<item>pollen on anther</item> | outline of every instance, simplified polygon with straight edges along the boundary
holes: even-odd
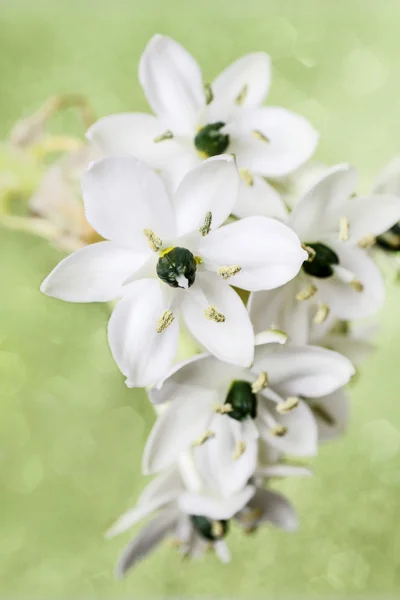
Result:
[[[157,325],[156,329],[157,333],[161,333],[162,332],[169,327],[174,320],[174,316],[171,310],[166,310],[159,319]]]
[[[344,216],[340,218],[339,227],[339,240],[342,241],[348,241],[349,237],[350,225],[348,219]]]
[[[316,324],[321,324],[325,322],[329,315],[330,309],[328,305],[324,303],[320,304],[314,317],[313,322]]]
[[[212,84],[206,83],[204,85],[204,90],[206,102],[207,106],[208,105],[213,101],[214,97],[214,96],[211,85]]]
[[[252,384],[251,389],[254,394],[261,392],[261,391],[267,387],[268,387],[269,383],[268,374],[265,372],[261,372],[258,377],[256,381]]]
[[[202,445],[208,440],[214,437],[215,435],[216,434],[212,431],[210,430],[206,430],[196,441],[195,439],[192,443],[192,446],[198,446]]]
[[[235,100],[235,104],[239,105],[237,106],[242,106],[247,96],[248,92],[248,85],[246,84],[245,83],[236,97]]]
[[[226,318],[222,313],[218,312],[216,308],[213,306],[209,306],[204,312],[205,315],[207,319],[211,320],[217,323],[221,323],[225,322]]]
[[[213,521],[212,526],[212,534],[215,538],[219,538],[223,536],[224,534],[224,528],[221,522],[219,521]]]
[[[223,266],[219,268],[218,267],[217,274],[220,276],[225,280],[235,275],[241,271],[241,267],[237,265],[232,265],[234,266]]]
[[[376,236],[375,236],[371,234],[365,236],[359,240],[357,245],[361,248],[364,249],[368,249],[374,246],[376,242]]]
[[[227,404],[216,405],[214,409],[217,414],[222,414],[220,415],[227,414],[228,414],[233,411],[233,408],[231,404],[229,403],[225,403]]]
[[[278,424],[270,429],[270,432],[273,436],[278,437],[283,437],[287,432],[287,427]]]
[[[199,231],[203,237],[209,234],[210,230],[211,230],[212,218],[212,212],[208,211],[205,216],[204,224],[199,228]]]
[[[278,404],[277,404],[276,408],[277,412],[281,414],[285,414],[291,411],[296,408],[299,404],[299,398],[295,396],[290,396],[286,399],[287,400]]]
[[[259,130],[253,130],[252,133],[253,137],[256,139],[265,143],[270,143],[270,139],[264,134]]]
[[[306,245],[307,244],[302,244],[302,248],[308,253],[308,257],[307,262],[312,262],[314,259],[316,255],[316,253],[315,249],[311,247]]]
[[[363,292],[364,288],[364,286],[359,280],[355,279],[353,279],[349,284],[355,291],[359,293]]]
[[[309,299],[313,297],[317,292],[317,287],[311,284],[305,288],[299,291],[296,295],[296,300],[300,301],[304,301]]]
[[[143,230],[146,237],[148,241],[150,247],[154,252],[158,252],[161,249],[162,245],[162,241],[151,229],[147,228]]]
[[[254,178],[251,172],[247,169],[243,167],[239,169],[239,174],[241,178],[245,183],[247,185],[250,187],[254,185]]]
[[[166,131],[160,135],[154,138],[154,143],[158,143],[163,141],[171,139],[174,137],[173,133],[169,130]]]
[[[233,454],[232,457],[235,460],[239,459],[244,453],[246,450],[247,446],[246,442],[241,440],[236,443],[236,446]]]

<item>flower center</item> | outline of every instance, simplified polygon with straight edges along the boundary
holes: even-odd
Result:
[[[195,280],[197,264],[194,256],[190,251],[185,248],[177,247],[173,247],[167,249],[160,253],[160,257],[158,260],[156,269],[158,277],[165,283],[174,288],[179,287],[185,289],[192,286]]]
[[[223,520],[219,520],[217,521],[206,518],[208,517],[191,515],[190,518],[193,525],[198,534],[205,539],[209,541],[216,541],[221,539],[225,537],[228,532],[229,521]]]
[[[199,152],[207,158],[224,153],[230,143],[229,135],[224,134],[220,131],[226,124],[222,122],[218,122],[209,124],[199,130],[194,139],[194,145]]]
[[[400,251],[400,223],[397,223],[386,232],[377,237],[376,241],[378,246],[379,246],[385,250],[392,251]]]
[[[232,410],[228,411],[228,416],[236,420],[241,421],[249,417],[254,419],[257,415],[257,398],[255,393],[253,393],[251,384],[248,382],[239,380],[233,382],[226,398],[225,404],[229,404]]]
[[[312,248],[315,254],[311,261],[305,261],[302,266],[304,271],[311,276],[319,278],[327,278],[333,275],[334,271],[332,265],[339,265],[339,259],[336,253],[324,244],[318,242],[316,243],[307,243],[306,246]]]

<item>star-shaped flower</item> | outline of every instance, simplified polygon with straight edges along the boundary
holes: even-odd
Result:
[[[169,197],[162,180],[151,168],[131,156],[105,158],[93,164],[83,177],[83,197],[87,221],[106,240],[84,248],[64,259],[43,282],[41,289],[47,295],[73,302],[104,302],[122,297],[110,319],[108,333],[112,353],[129,386],[141,387],[153,384],[166,374],[175,356],[178,342],[180,315],[190,331],[207,350],[226,361],[246,367],[252,362],[254,350],[253,330],[245,306],[230,284],[249,290],[269,289],[281,285],[295,276],[307,255],[294,232],[280,222],[263,217],[251,217],[220,227],[230,214],[237,196],[239,177],[233,158],[229,156],[215,157],[204,162],[185,176],[173,197]]]
[[[139,80],[155,116],[137,113],[111,115],[100,120],[89,130],[88,137],[106,154],[128,153],[137,157],[163,172],[174,188],[185,173],[203,159],[226,152],[235,153],[242,177],[241,190],[233,211],[238,216],[261,215],[273,208],[275,218],[284,215],[284,206],[277,191],[263,177],[280,177],[293,171],[311,157],[316,147],[318,136],[306,119],[283,108],[262,106],[270,86],[271,73],[269,56],[261,52],[249,54],[237,60],[227,68],[209,85],[204,86],[201,70],[195,59],[177,42],[165,36],[155,35],[148,44],[141,58],[139,69]]]

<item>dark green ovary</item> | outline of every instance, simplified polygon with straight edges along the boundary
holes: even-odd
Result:
[[[229,526],[229,522],[225,520],[215,521],[203,516],[197,516],[191,515],[190,518],[193,525],[198,534],[205,539],[209,541],[216,541],[220,540],[224,538],[228,532]],[[216,535],[215,531],[217,528],[221,530],[221,535]]]
[[[232,408],[232,411],[228,413],[228,416],[236,420],[241,421],[247,418],[255,418],[257,415],[257,400],[256,396],[252,391],[251,384],[245,381],[238,380],[233,382],[226,398],[225,404],[230,404]]]
[[[227,150],[230,141],[228,135],[224,134],[220,131],[226,124],[222,122],[215,122],[217,123],[210,124],[200,129],[194,139],[194,144],[196,148],[200,153],[204,153],[208,157],[210,157],[222,154]]]
[[[157,263],[156,271],[159,278],[173,288],[180,287],[177,278],[180,275],[184,275],[188,281],[188,287],[192,286],[195,280],[197,265],[193,254],[185,248],[175,247],[163,256],[160,257]]]
[[[316,243],[307,243],[306,246],[312,248],[315,252],[314,258],[310,261],[305,261],[302,266],[303,270],[309,275],[319,278],[327,278],[332,276],[334,272],[332,265],[339,265],[339,259],[337,255],[334,251],[324,244],[318,242]]]

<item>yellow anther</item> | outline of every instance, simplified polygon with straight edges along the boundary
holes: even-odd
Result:
[[[235,275],[241,271],[241,267],[237,265],[232,265],[234,266],[223,266],[219,268],[218,267],[217,274],[220,276],[225,280]]]
[[[283,437],[287,432],[287,427],[283,426],[284,425],[277,424],[277,425],[273,427],[270,429],[270,433],[274,436],[279,437]]]
[[[350,225],[347,217],[342,217],[340,218],[339,227],[339,240],[342,241],[348,241],[349,237]]]
[[[166,255],[174,249],[173,245],[172,247],[169,247],[160,252],[159,257],[160,255],[160,258],[164,257]]]
[[[364,288],[364,286],[359,280],[355,279],[353,279],[349,284],[355,291],[360,293],[363,292]]]
[[[246,84],[245,83],[236,97],[235,100],[235,104],[239,105],[239,106],[243,105],[248,93],[248,85]]]
[[[204,225],[199,228],[199,231],[203,237],[209,234],[209,233],[211,229],[212,218],[212,214],[211,212],[207,212],[205,216]]]
[[[218,312],[216,308],[213,306],[209,306],[204,312],[205,315],[207,319],[211,320],[217,323],[221,323],[225,322],[226,318],[223,314]]]
[[[162,245],[162,240],[158,237],[156,235],[151,229],[147,228],[143,230],[146,237],[148,241],[150,247],[154,252],[158,252],[161,249]]]
[[[321,419],[325,424],[332,426],[334,426],[336,422],[332,415],[327,411],[325,407],[321,405],[315,404],[310,407],[313,413],[316,417]]]
[[[171,310],[166,310],[158,320],[156,329],[157,333],[161,333],[162,332],[169,327],[174,320],[174,318],[173,314]]]
[[[320,304],[315,315],[313,320],[315,324],[321,324],[326,321],[329,315],[330,309],[328,305],[323,303],[324,304]]]
[[[367,249],[372,247],[374,246],[376,242],[376,238],[374,235],[370,234],[365,236],[358,241],[358,246],[363,249]]]
[[[173,133],[169,130],[166,131],[160,135],[154,138],[154,143],[158,143],[163,141],[171,139],[174,137]]]
[[[254,178],[252,174],[248,169],[244,168],[240,168],[239,170],[239,174],[242,180],[249,186],[253,186],[254,184]]]
[[[262,517],[264,513],[262,509],[260,508],[256,508],[254,509],[249,511],[241,514],[239,518],[240,522],[243,524],[248,524],[254,522],[252,521],[257,521]]]
[[[316,255],[316,251],[311,247],[306,245],[307,244],[302,244],[302,248],[308,253],[308,257],[307,262],[312,262],[314,259]]]
[[[224,528],[221,522],[219,521],[213,521],[211,529],[213,537],[219,538],[223,536],[224,534]]]
[[[198,446],[202,445],[208,440],[214,437],[215,435],[214,431],[208,430],[204,432],[197,440],[193,441],[192,446]]]
[[[299,404],[299,398],[295,396],[289,396],[284,402],[277,404],[276,408],[277,412],[281,414],[285,414],[291,411],[296,408]]]
[[[212,84],[206,83],[204,85],[204,90],[206,102],[207,106],[208,105],[213,101],[214,97],[214,96],[211,85]]]
[[[195,256],[195,261],[197,265],[199,265],[203,264],[203,259],[199,256]]]
[[[259,130],[253,130],[252,133],[253,137],[256,139],[265,143],[270,143],[270,139]]]
[[[232,456],[233,460],[236,460],[240,458],[244,453],[246,451],[247,445],[245,441],[238,441],[236,444],[236,446]]]
[[[230,403],[226,403],[221,405],[216,405],[214,409],[217,414],[222,414],[220,415],[227,414],[228,414],[233,411],[233,408],[231,404]]]
[[[252,383],[251,389],[254,394],[261,392],[261,391],[267,387],[268,387],[269,381],[268,376],[266,372],[261,372],[258,377],[256,381]]]
[[[304,301],[309,299],[313,297],[317,292],[317,287],[311,284],[306,287],[298,292],[296,295],[296,300],[300,301]]]

